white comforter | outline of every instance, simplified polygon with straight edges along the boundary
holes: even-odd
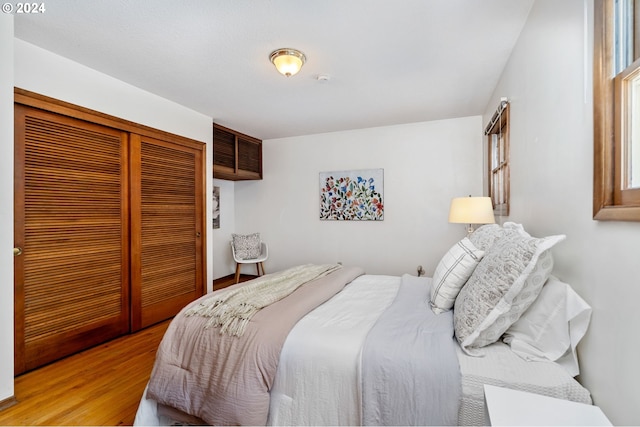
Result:
[[[297,323],[284,344],[271,396],[269,425],[361,425],[360,352],[368,332],[385,309],[393,302],[400,284],[401,277],[389,276],[365,276],[358,278],[327,303],[314,310]],[[317,357],[318,352],[322,352],[322,358]]]

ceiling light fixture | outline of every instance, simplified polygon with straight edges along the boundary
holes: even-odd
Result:
[[[281,74],[288,77],[292,76],[299,72],[306,59],[305,55],[298,50],[290,48],[283,48],[273,51],[270,55],[270,60]]]

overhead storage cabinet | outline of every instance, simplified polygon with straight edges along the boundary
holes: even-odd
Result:
[[[214,178],[230,180],[258,180],[262,179],[262,141],[216,124],[213,124],[214,145],[213,162],[213,172]]]

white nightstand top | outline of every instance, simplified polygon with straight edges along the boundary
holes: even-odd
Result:
[[[484,385],[485,403],[485,408],[488,418],[484,421],[493,426],[523,426],[527,425],[552,426],[612,425],[599,407],[545,396],[526,392],[488,385]]]

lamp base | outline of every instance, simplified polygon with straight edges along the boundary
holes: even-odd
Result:
[[[469,237],[474,231],[473,224],[468,224],[467,229],[467,237]]]

